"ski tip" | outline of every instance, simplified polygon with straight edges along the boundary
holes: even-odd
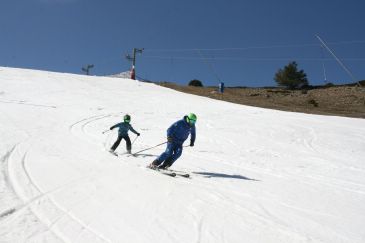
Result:
[[[109,153],[117,157],[118,157],[118,154],[115,152],[110,152],[109,150]]]

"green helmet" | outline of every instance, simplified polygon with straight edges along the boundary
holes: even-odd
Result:
[[[197,122],[197,116],[193,113],[189,113],[191,114],[187,115],[187,119],[189,124],[191,125],[195,124],[196,120]]]
[[[131,119],[131,116],[127,114],[124,116],[124,122],[129,123]]]

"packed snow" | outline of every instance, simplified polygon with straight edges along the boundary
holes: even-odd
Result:
[[[365,120],[361,119],[303,114],[250,107],[182,93],[153,84],[127,79],[89,76],[0,67],[0,238],[0,242],[97,242],[222,243],[283,243],[316,242],[341,243],[365,243]],[[107,152],[117,137],[117,131],[108,128],[122,120],[127,113],[132,116],[131,124],[142,135],[137,138],[130,132],[134,152],[149,148],[166,141],[166,128],[190,112],[197,114],[197,138],[194,147],[190,147],[187,139],[182,156],[171,168],[189,173],[192,178],[170,177],[145,167],[166,149],[164,144],[140,153],[136,157],[125,155],[125,140],[117,148],[118,158]]]

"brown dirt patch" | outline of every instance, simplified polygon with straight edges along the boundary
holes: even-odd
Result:
[[[217,87],[204,87],[182,86],[171,83],[161,83],[159,85],[183,92],[212,98],[240,104],[266,108],[297,112],[309,113],[313,114],[332,115],[361,118],[365,118],[365,88],[356,86],[346,86],[324,87],[306,90],[288,90],[277,88],[226,88],[223,95],[217,92]]]

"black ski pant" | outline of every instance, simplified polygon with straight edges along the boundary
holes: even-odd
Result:
[[[128,135],[122,136],[123,135],[118,135],[118,138],[117,139],[111,148],[111,150],[114,150],[112,151],[116,150],[116,149],[119,145],[122,139],[124,139],[126,142],[126,147],[127,151],[130,151],[131,149],[131,141]]]

